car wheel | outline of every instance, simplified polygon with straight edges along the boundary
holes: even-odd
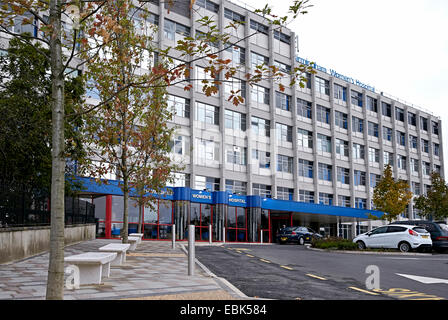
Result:
[[[409,243],[405,242],[401,242],[399,245],[399,250],[402,252],[409,252],[411,249],[411,245],[410,247]]]
[[[366,246],[364,242],[363,241],[359,241],[357,242],[358,248],[358,249],[362,250],[366,249]]]
[[[299,246],[300,245],[304,245],[305,243],[305,241],[303,237],[300,237],[298,241]]]

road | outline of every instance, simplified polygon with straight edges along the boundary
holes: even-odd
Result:
[[[196,246],[196,256],[198,260],[219,277],[223,277],[248,296],[273,299],[288,300],[377,300],[381,299],[420,300],[443,300],[448,299],[448,254],[418,255],[413,256],[399,254],[389,255],[323,252],[309,249],[304,246],[292,245],[250,245],[228,244],[221,247],[211,246]],[[368,266],[377,267],[379,277],[377,277],[380,289],[367,288],[366,280],[371,274],[365,272]],[[447,281],[444,283],[423,283],[415,280],[413,276],[433,278],[425,282],[438,282],[440,278]]]

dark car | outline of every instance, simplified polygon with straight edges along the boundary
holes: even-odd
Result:
[[[322,236],[311,229],[306,227],[299,226],[297,227],[287,227],[281,230],[277,235],[277,240],[280,244],[291,243],[289,242],[296,243],[303,245],[306,243],[310,243],[313,238],[322,238]]]
[[[440,252],[444,252],[448,250],[448,225],[443,221],[437,221],[437,222],[425,220],[410,220],[406,221],[397,221],[392,224],[412,225],[416,225],[424,228],[431,234],[431,238],[433,243],[432,246],[435,251]]]

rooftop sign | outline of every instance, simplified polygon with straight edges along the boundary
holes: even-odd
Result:
[[[331,69],[328,72],[327,68],[321,66],[317,64],[306,59],[304,59],[300,57],[296,57],[296,61],[304,65],[310,66],[319,71],[329,74],[334,77],[353,84],[361,87],[365,89],[376,93],[375,88],[360,81],[350,77],[341,74]]]

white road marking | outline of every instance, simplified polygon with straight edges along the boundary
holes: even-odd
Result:
[[[411,275],[404,274],[400,274],[396,273],[397,275],[413,280],[426,284],[437,284],[441,283],[444,284],[448,284],[448,280],[447,279],[443,279],[427,277]]]

